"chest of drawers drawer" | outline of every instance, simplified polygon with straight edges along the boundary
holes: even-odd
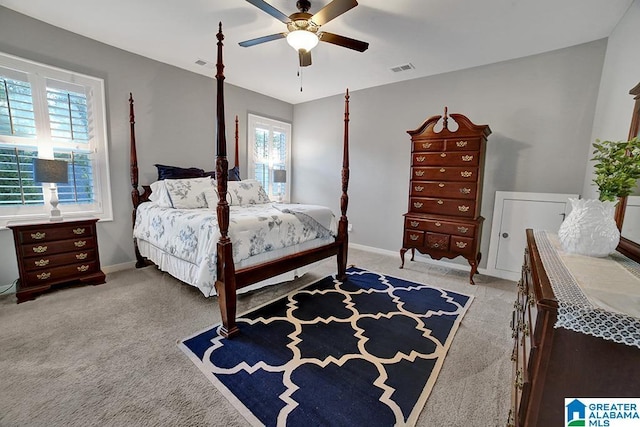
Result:
[[[468,167],[461,167],[445,166],[439,167],[435,166],[429,167],[412,167],[412,179],[422,181],[448,181],[471,182],[476,182],[478,178],[478,171],[477,167],[470,166]]]
[[[412,157],[413,161],[412,166],[429,166],[433,165],[444,166],[478,166],[479,157],[477,152],[467,152],[459,151],[461,152],[452,151],[454,152],[414,153]]]
[[[449,234],[467,237],[473,237],[475,234],[475,226],[468,223],[458,223],[445,220],[424,219],[422,218],[407,217],[405,220],[405,229],[410,230],[418,230],[443,233],[444,234]]]
[[[473,218],[475,215],[473,201],[466,200],[450,199],[420,198],[410,197],[410,212],[428,213],[432,214],[456,216],[466,218]]]
[[[16,295],[19,303],[33,298],[38,294],[55,285],[78,281],[82,283],[100,284],[105,282],[105,276],[100,267],[96,226],[97,219],[89,220],[72,220],[34,224],[9,225],[13,232],[20,277],[18,283]]]
[[[435,197],[461,199],[476,199],[477,184],[474,182],[448,182],[442,181],[438,182],[428,181],[413,181],[411,184],[410,195],[416,197]]]

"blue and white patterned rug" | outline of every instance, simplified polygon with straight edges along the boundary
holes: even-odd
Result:
[[[239,316],[238,323],[241,333],[232,339],[221,338],[217,333],[218,325],[178,342],[179,346],[210,380],[238,409],[252,425],[283,426],[371,426],[414,425],[429,395],[460,322],[472,300],[470,296],[351,267],[344,282],[327,277],[289,295]]]

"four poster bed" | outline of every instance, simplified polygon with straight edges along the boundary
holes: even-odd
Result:
[[[311,264],[332,256],[337,255],[337,279],[345,279],[348,242],[347,219],[349,168],[348,134],[349,112],[349,92],[345,95],[343,155],[342,173],[341,216],[337,222],[329,209],[312,205],[291,205],[271,203],[259,184],[255,180],[229,181],[229,173],[236,174],[238,170],[238,123],[236,118],[235,167],[229,171],[226,149],[224,106],[223,42],[224,37],[220,23],[217,38],[217,72],[216,157],[215,180],[205,176],[187,180],[163,180],[139,190],[133,99],[130,95],[131,156],[130,167],[133,208],[134,240],[138,268],[153,263],[182,281],[199,287],[206,296],[217,294],[222,318],[221,335],[230,337],[240,332],[236,324],[236,293],[242,289],[251,289],[258,284],[288,280],[283,274],[302,271]],[[163,202],[164,192],[168,193],[173,206]],[[196,197],[183,197],[195,189]],[[191,201],[183,205],[180,197]]]

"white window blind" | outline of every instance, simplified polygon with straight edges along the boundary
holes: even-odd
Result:
[[[49,184],[33,183],[33,158],[57,159],[67,161],[69,182],[58,184],[59,207],[64,216],[90,216],[102,219],[112,219],[106,132],[105,125],[104,85],[103,80],[0,53],[0,227],[6,226],[7,220],[39,218],[46,218],[48,214],[50,193],[43,188]]]
[[[261,183],[270,198],[274,201],[289,202],[291,179],[290,173],[291,157],[291,124],[255,115],[248,114],[248,129],[249,133],[248,144],[249,159],[248,166],[248,176],[257,180]]]

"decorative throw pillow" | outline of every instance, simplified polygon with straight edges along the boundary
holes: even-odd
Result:
[[[231,195],[231,205],[239,205],[262,204],[271,202],[268,196],[259,181],[252,179],[241,181],[228,181],[228,191]]]
[[[158,206],[163,207],[172,207],[171,200],[164,181],[155,181],[150,186],[152,192],[149,198],[150,201],[155,202]]]
[[[189,168],[184,168],[173,166],[163,165],[159,164],[155,164],[158,174],[158,180],[171,179],[184,179],[201,177],[205,176],[204,173],[205,173],[203,169],[193,167]]]
[[[166,180],[165,185],[173,207],[181,209],[188,209],[207,208],[208,204],[207,199],[212,200],[216,197],[209,177],[202,177],[204,178],[178,179]]]

